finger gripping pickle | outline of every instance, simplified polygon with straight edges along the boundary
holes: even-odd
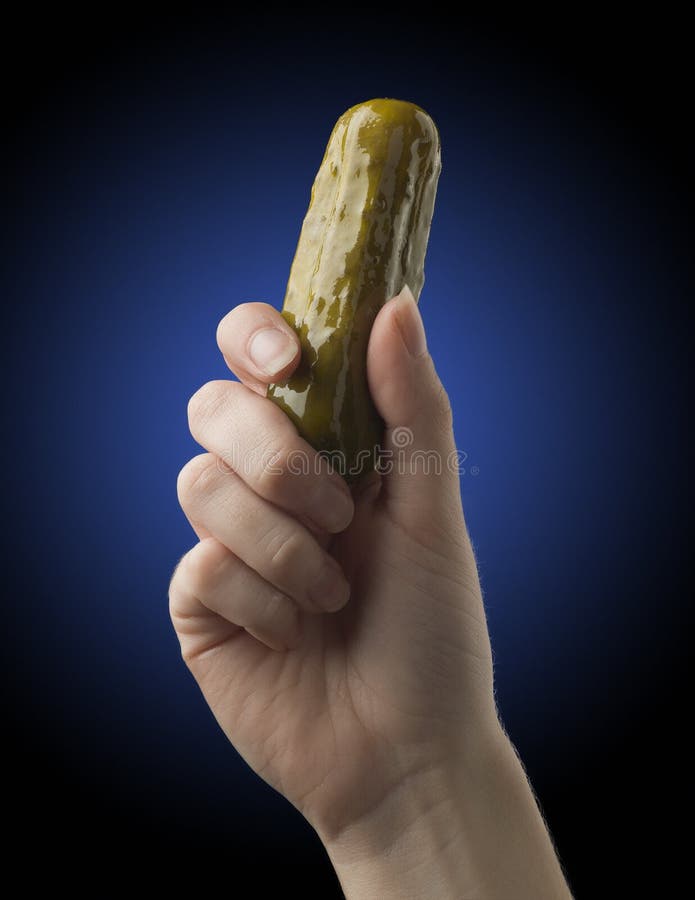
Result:
[[[291,269],[282,314],[299,335],[302,353],[301,362],[291,378],[270,387],[269,396],[292,418],[300,433],[311,445],[331,458],[335,468],[352,481],[375,464],[375,452],[382,438],[383,424],[371,400],[366,375],[367,346],[373,321],[384,303],[408,285],[417,301],[424,281],[424,261],[441,165],[438,131],[429,116],[413,103],[377,98],[349,109],[336,123],[315,181]]]

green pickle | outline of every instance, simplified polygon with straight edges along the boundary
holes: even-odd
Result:
[[[299,335],[302,352],[300,364],[290,379],[271,385],[268,396],[288,414],[302,436],[316,449],[331,459],[335,469],[352,481],[375,466],[384,427],[369,394],[366,370],[366,353],[371,327],[381,306],[407,284],[417,301],[424,281],[424,261],[441,165],[439,135],[431,118],[415,104],[391,99],[376,99],[352,107],[337,120],[315,180],[291,269],[282,314]]]

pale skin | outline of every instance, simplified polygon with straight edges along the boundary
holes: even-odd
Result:
[[[213,381],[197,391],[189,405],[190,432],[207,452],[188,462],[178,478],[179,501],[200,541],[181,559],[170,586],[170,610],[185,660],[227,737],[250,766],[302,812],[323,841],[348,900],[427,898],[431,900],[563,900],[571,897],[552,843],[519,760],[499,721],[494,699],[491,651],[476,565],[462,510],[458,473],[451,463],[455,447],[449,403],[429,355],[420,314],[407,288],[380,311],[372,331],[367,361],[370,392],[386,424],[383,448],[396,452],[392,472],[371,476],[354,490],[317,458],[281,410],[265,397],[267,385],[292,372],[300,357],[297,338],[273,306],[252,302],[233,309],[218,326],[218,344],[237,381]],[[413,450],[439,454],[442,466],[411,464]],[[413,435],[405,449],[394,446],[394,436]]]

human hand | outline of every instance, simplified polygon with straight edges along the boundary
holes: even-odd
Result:
[[[250,766],[291,801],[320,833],[347,892],[362,897],[408,896],[383,860],[406,853],[411,867],[429,886],[427,896],[464,896],[457,891],[494,883],[485,867],[491,841],[486,839],[500,806],[495,796],[517,795],[526,783],[498,722],[493,695],[492,659],[476,566],[462,511],[450,406],[426,348],[425,333],[417,307],[407,289],[380,311],[372,329],[367,362],[370,391],[386,426],[383,449],[392,455],[392,472],[367,477],[351,495],[343,480],[324,465],[279,408],[264,397],[266,385],[293,372],[299,357],[298,339],[276,310],[262,303],[236,307],[220,324],[217,340],[228,364],[242,382],[212,381],[195,394],[189,405],[190,432],[208,452],[193,459],[181,471],[178,488],[181,504],[200,541],[180,562],[170,587],[171,613],[185,659],[225,733]],[[541,872],[563,878],[553,857]],[[534,805],[529,825],[545,833]],[[437,863],[435,881],[427,868],[430,855]],[[468,860],[466,873],[456,873],[463,859]],[[568,895],[536,891],[534,897]]]

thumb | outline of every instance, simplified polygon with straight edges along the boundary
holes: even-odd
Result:
[[[433,524],[432,513],[460,512],[458,465],[449,400],[428,352],[423,321],[410,289],[406,285],[399,295],[384,305],[373,324],[367,355],[367,373],[372,398],[385,423],[383,472],[386,501],[402,524]]]

